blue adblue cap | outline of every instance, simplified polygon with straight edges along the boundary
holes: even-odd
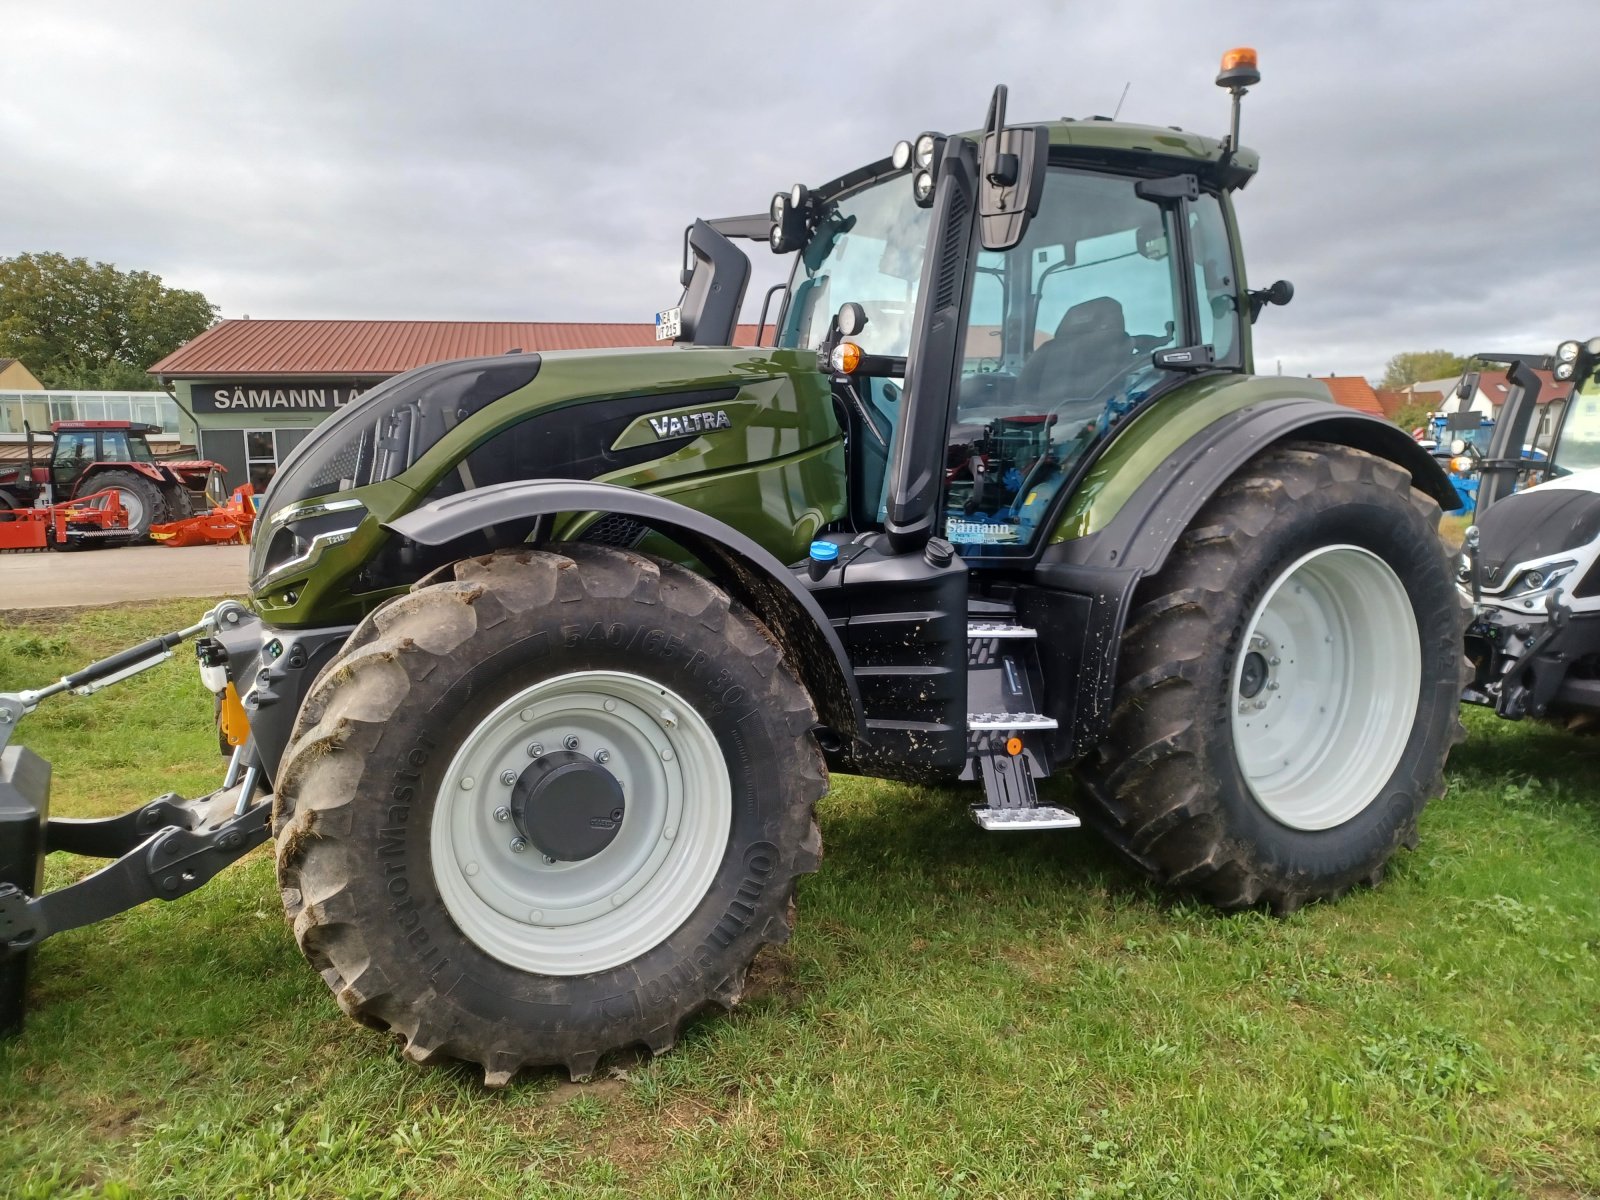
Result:
[[[817,540],[810,543],[809,555],[812,560],[824,562],[830,562],[836,560],[839,554],[839,548],[837,544],[829,541]]]

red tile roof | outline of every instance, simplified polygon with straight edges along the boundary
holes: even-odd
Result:
[[[1496,409],[1504,403],[1510,392],[1506,371],[1485,371],[1480,374],[1479,389]],[[1535,373],[1539,376],[1541,385],[1538,404],[1547,404],[1558,399],[1566,399],[1572,392],[1572,381],[1556,382],[1550,370],[1536,369]]]
[[[1330,376],[1320,378],[1329,388],[1336,402],[1361,412],[1380,417],[1386,416],[1375,391],[1365,378],[1357,376]]]
[[[382,376],[449,359],[499,354],[517,347],[528,352],[579,349],[656,346],[653,325],[641,323],[553,323],[543,322],[235,319],[221,322],[149,368],[150,374],[166,378],[201,378],[219,375],[244,375],[256,377]],[[740,324],[735,338],[742,344],[755,344],[755,326]]]

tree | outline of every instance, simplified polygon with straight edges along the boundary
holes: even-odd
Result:
[[[52,253],[26,254],[0,259],[0,356],[21,359],[48,388],[96,390],[148,390],[153,386],[145,368],[209,328],[219,312],[200,292],[167,288],[158,276],[144,271],[121,272],[111,265]]]
[[[1429,404],[1422,402],[1403,405],[1397,410],[1393,419],[1395,424],[1408,433],[1419,426],[1425,426],[1432,410]]]
[[[1414,382],[1454,377],[1469,369],[1480,369],[1476,361],[1442,350],[1398,353],[1389,360],[1379,387],[1401,391]]]

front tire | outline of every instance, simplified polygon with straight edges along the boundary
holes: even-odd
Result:
[[[523,550],[463,561],[367,617],[313,687],[300,713],[279,774],[275,823],[280,889],[300,947],[353,1018],[398,1033],[412,1061],[452,1057],[481,1064],[488,1085],[504,1085],[522,1065],[561,1065],[581,1079],[610,1051],[641,1044],[656,1053],[670,1047],[685,1020],[711,1003],[733,1006],[760,945],[788,939],[795,878],[816,869],[821,845],[812,810],[827,784],[810,702],[761,626],[714,585],[681,567],[613,548],[577,544],[552,551]]]
[[[1161,571],[1141,584],[1121,649],[1115,705],[1108,738],[1079,768],[1090,799],[1086,814],[1124,853],[1158,879],[1228,909],[1266,903],[1279,912],[1340,895],[1360,882],[1377,883],[1398,847],[1415,845],[1417,818],[1427,800],[1441,793],[1444,761],[1459,732],[1462,613],[1438,532],[1439,506],[1411,486],[1407,473],[1377,457],[1343,446],[1308,443],[1272,448],[1251,461],[1202,508]]]

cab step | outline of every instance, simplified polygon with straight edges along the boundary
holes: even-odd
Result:
[[[967,726],[970,731],[1006,731],[1051,730],[1058,728],[1057,720],[1044,714],[1030,712],[980,712],[968,714]]]
[[[995,751],[979,756],[978,765],[987,803],[970,807],[972,818],[986,831],[1078,828],[1082,822],[1075,813],[1062,807],[1038,804],[1033,767],[1028,753],[1010,754],[1003,751]]]
[[[1080,828],[1081,819],[1071,810],[1053,806],[1036,806],[1029,808],[997,808],[973,806],[969,811],[977,824],[987,831],[1002,831]]]
[[[998,620],[969,620],[967,626],[967,636],[969,640],[997,638],[1012,639],[1035,639],[1038,633],[1035,629],[1008,621]]]

